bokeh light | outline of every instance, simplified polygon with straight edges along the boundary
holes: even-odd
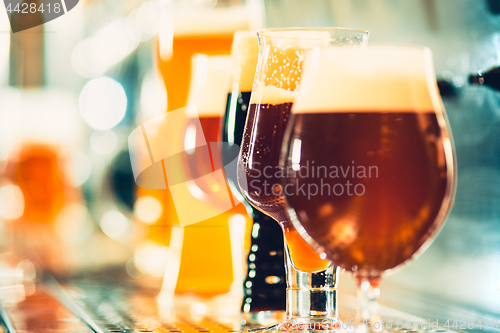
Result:
[[[91,172],[91,165],[89,160],[86,154],[81,151],[77,149],[71,148],[67,148],[60,151],[58,163],[60,168],[67,176],[70,182],[74,186],[79,186],[89,179]]]
[[[87,207],[82,204],[76,202],[67,205],[62,208],[55,221],[55,227],[56,231],[64,242],[68,244],[78,244],[83,242],[91,236],[94,229]]]
[[[141,40],[146,41],[150,39],[155,36],[159,29],[160,21],[161,4],[157,1],[146,1],[136,10],[129,15],[130,18],[134,19],[135,23],[142,33]]]
[[[137,279],[143,277],[145,274],[139,270],[138,269],[135,263],[135,258],[130,258],[127,262],[125,266],[127,274],[131,277],[135,279]]]
[[[24,198],[23,194],[21,190],[18,186],[10,184],[0,188],[0,216],[6,219],[15,219],[20,218],[23,214],[25,205]]]
[[[108,69],[122,60],[130,54],[139,44],[141,40],[141,31],[134,20],[130,18],[119,18],[99,30],[92,36],[83,40],[74,47],[71,58],[73,67],[77,73],[86,78],[93,78],[104,74]]]
[[[155,198],[151,196],[146,195],[138,198],[135,204],[134,210],[137,217],[143,222],[147,224],[152,224],[158,220],[161,216],[163,210],[160,202]]]
[[[103,232],[108,236],[113,239],[118,240],[123,240],[127,238],[131,225],[130,221],[121,213],[115,210],[111,210],[104,213],[100,221],[100,225]]]
[[[37,274],[35,266],[32,261],[28,259],[24,259],[19,262],[16,268],[16,269],[23,278],[24,281],[32,281],[36,278]]]
[[[116,148],[117,144],[117,137],[114,132],[110,130],[104,131],[95,131],[92,135],[90,139],[90,143],[93,150],[97,153],[101,155],[106,155],[112,152]]]
[[[145,274],[149,274],[156,277],[163,277],[165,272],[168,254],[168,248],[166,247],[150,241],[147,241],[140,244],[139,245],[134,252],[135,256],[134,263],[138,270]]]
[[[123,86],[113,79],[106,77],[102,77],[89,81],[82,90],[79,100],[80,113],[88,125],[97,130],[108,130],[113,128],[122,120],[125,115],[127,104],[127,98]]]
[[[143,122],[151,119],[166,112],[167,108],[167,92],[163,80],[157,70],[150,70],[145,74],[142,82],[140,104],[141,105],[139,122]]]

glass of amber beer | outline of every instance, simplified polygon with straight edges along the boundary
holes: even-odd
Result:
[[[170,156],[163,160],[163,165],[180,223],[170,227],[170,237],[169,252],[176,253],[176,257],[168,260],[160,300],[162,304],[168,307],[174,307],[181,312],[185,310],[198,315],[217,316],[222,314],[238,316],[242,295],[244,237],[247,219],[245,209],[236,201],[232,201],[229,188],[224,177],[218,143],[222,114],[223,116],[230,76],[231,60],[230,56],[195,54],[192,59],[192,74],[188,98],[189,107],[170,112],[176,118],[167,118],[161,134],[154,137],[162,144],[166,142],[180,153]],[[201,302],[205,305],[195,310],[191,308],[194,302]],[[174,298],[175,294],[184,296]]]
[[[315,47],[324,47],[334,45],[352,48],[362,48],[367,44],[368,31],[343,28],[287,28],[285,29],[271,29],[258,32],[259,44],[259,60],[244,131],[238,163],[238,182],[242,193],[252,206],[276,220],[281,225],[285,238],[285,260],[287,280],[287,290],[286,319],[278,326],[277,330],[325,330],[324,324],[338,323],[336,303],[337,275],[338,269],[318,254],[302,239],[293,226],[286,212],[284,195],[281,189],[280,178],[283,173],[278,163],[285,129],[290,116],[290,111],[300,84],[305,53]]]
[[[289,214],[294,225],[316,250],[324,253],[334,263],[352,272],[359,285],[357,323],[362,319],[363,329],[380,332],[385,328],[378,314],[376,301],[379,294],[379,282],[382,276],[424,251],[441,228],[452,206],[455,189],[455,166],[454,149],[444,109],[438,92],[430,50],[424,47],[407,45],[383,45],[369,47],[361,53],[346,49],[316,49],[311,52],[305,66],[301,88],[294,103],[287,129],[281,163],[287,175],[279,180],[284,189]],[[305,194],[297,190],[300,186],[305,187]],[[302,169],[310,170],[307,175]]]

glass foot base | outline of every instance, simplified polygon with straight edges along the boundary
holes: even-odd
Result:
[[[274,328],[285,319],[285,311],[258,311],[256,312],[246,312],[242,313],[242,324],[244,328],[248,328],[248,331],[253,331],[261,329],[265,330]]]

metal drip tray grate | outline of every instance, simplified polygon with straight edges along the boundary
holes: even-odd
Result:
[[[8,307],[1,314],[7,333],[33,333],[37,332],[66,333],[234,333],[254,330],[265,325],[247,325],[237,312],[233,311],[236,315],[213,317],[194,315],[188,310],[166,310],[159,307],[156,293],[128,286],[111,286],[107,284],[72,284],[62,287],[53,281],[37,288],[36,294],[17,304]],[[381,311],[385,323],[393,323],[389,329],[386,325],[382,331],[386,333],[442,333],[455,332],[439,327],[425,325],[425,320],[383,307]],[[347,318],[355,318],[354,307],[356,298],[342,297],[339,301],[343,306],[340,319],[344,326],[334,330],[339,333],[355,333],[355,328],[348,326],[351,321]],[[297,332],[316,330],[319,328],[310,328],[302,326]],[[417,327],[407,327],[408,323],[423,323]],[[265,333],[273,333],[273,327],[269,327]],[[279,323],[276,317],[274,323]],[[272,324],[266,321],[267,326]],[[318,329],[325,330],[325,327]]]
[[[159,307],[156,295],[144,290],[139,289],[118,287],[112,288],[110,286],[89,284],[77,284],[64,287],[67,291],[60,291],[54,295],[69,308],[70,308],[97,333],[151,333],[155,332],[184,333],[217,333],[240,332],[257,328],[253,325],[242,325],[239,317],[210,318],[191,316],[188,311],[168,311]]]

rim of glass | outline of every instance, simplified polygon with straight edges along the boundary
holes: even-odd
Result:
[[[344,36],[338,36],[329,38],[326,40],[333,40],[341,38],[345,38],[361,36],[369,36],[369,31],[361,29],[341,27],[287,27],[283,28],[273,28],[258,30],[256,35],[260,36],[273,38],[280,39],[304,39],[304,37],[285,36],[275,35],[275,33],[283,32],[287,32],[298,31],[296,32],[305,31],[340,31],[351,32],[352,34]],[[310,38],[306,38],[312,40],[316,39],[320,40],[325,40],[325,38],[317,37]]]

